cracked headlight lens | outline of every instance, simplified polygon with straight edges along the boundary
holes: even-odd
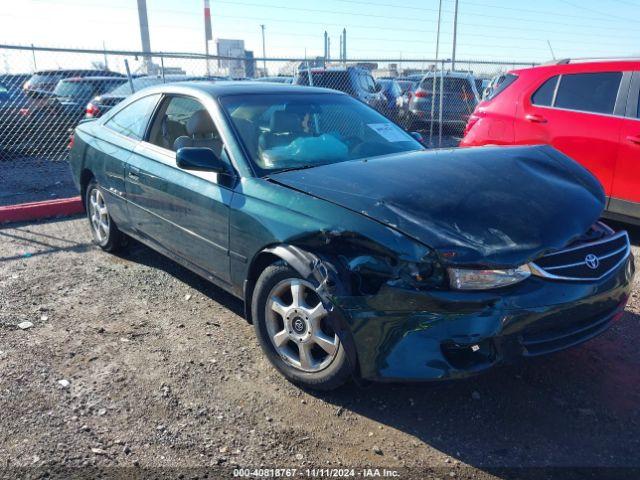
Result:
[[[527,264],[514,269],[497,269],[493,270],[477,269],[448,268],[449,280],[451,288],[459,290],[484,290],[498,288],[508,286],[523,281],[531,275],[531,271]]]

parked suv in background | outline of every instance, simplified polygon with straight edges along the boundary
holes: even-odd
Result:
[[[369,71],[358,67],[347,67],[345,68],[316,68],[300,70],[297,75],[293,83],[299,85],[311,85],[317,87],[328,88],[344,92],[360,100],[384,114],[386,113],[386,98],[377,84]],[[311,83],[309,80],[309,70],[311,73]]]
[[[442,102],[442,125],[461,131],[466,124],[469,117],[478,103],[480,96],[477,88],[477,84],[473,74],[469,72],[448,71],[444,72],[437,71],[427,73],[413,92],[405,108],[403,126],[410,131],[428,126],[431,122],[440,123],[440,106]]]
[[[35,72],[24,84],[23,89],[25,93],[30,96],[48,95],[52,93],[59,81],[66,78],[77,77],[100,76],[107,77],[126,77],[123,74],[106,70],[91,69],[87,70],[63,70],[46,70]]]
[[[550,144],[583,165],[600,180],[608,198],[606,209],[607,216],[636,223],[640,223],[640,170],[638,163],[640,156],[640,61],[622,60],[597,61],[563,60],[553,64],[511,71],[497,80],[469,120],[461,146],[528,144]]]

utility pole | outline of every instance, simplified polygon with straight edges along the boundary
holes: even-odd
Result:
[[[261,23],[260,28],[261,26],[262,36],[262,40],[263,60],[263,65],[264,75],[267,76],[266,57],[265,36],[265,25]]]
[[[140,33],[141,37],[142,50],[144,55],[143,63],[145,72],[150,73],[152,62],[150,54],[151,51],[147,11],[146,0],[137,0]]]
[[[439,57],[439,52],[440,34],[441,22],[442,4],[442,0],[439,0],[438,16],[437,25],[436,45],[435,56],[435,60],[437,61]]]
[[[343,40],[342,44],[343,48],[343,58],[345,65],[347,61],[347,35],[346,28],[343,28]]]
[[[328,34],[326,30],[324,32],[324,54],[323,67],[326,67],[326,63],[328,58]]]
[[[456,52],[457,33],[458,15],[458,0],[455,0],[454,20],[453,37],[453,46],[451,66],[451,70],[453,71],[455,70]]]
[[[210,12],[210,7],[209,0],[204,0],[204,11],[205,33],[205,42],[206,68],[207,76],[210,76],[209,47],[209,43],[212,39],[211,19]]]

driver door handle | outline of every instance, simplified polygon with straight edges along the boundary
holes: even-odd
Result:
[[[140,173],[139,169],[133,167],[129,167],[128,176],[131,180],[135,181],[139,181],[140,177],[139,173]]]
[[[534,114],[527,114],[525,117],[526,120],[533,123],[546,123],[547,121],[545,118],[540,115]]]
[[[632,136],[627,136],[626,139],[628,141],[635,144],[640,145],[640,135],[630,135]]]

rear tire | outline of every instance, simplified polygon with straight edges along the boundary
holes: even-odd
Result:
[[[302,278],[300,274],[284,263],[276,263],[266,268],[260,276],[256,284],[252,301],[252,316],[258,340],[268,360],[283,376],[293,383],[306,388],[317,390],[332,390],[341,386],[351,377],[353,370],[343,346],[331,325],[331,314],[324,307],[315,290],[315,286]]]
[[[110,214],[102,190],[96,180],[92,179],[87,186],[84,199],[86,212],[93,238],[94,243],[107,252],[113,252],[119,249],[123,243],[123,236],[117,227]]]

